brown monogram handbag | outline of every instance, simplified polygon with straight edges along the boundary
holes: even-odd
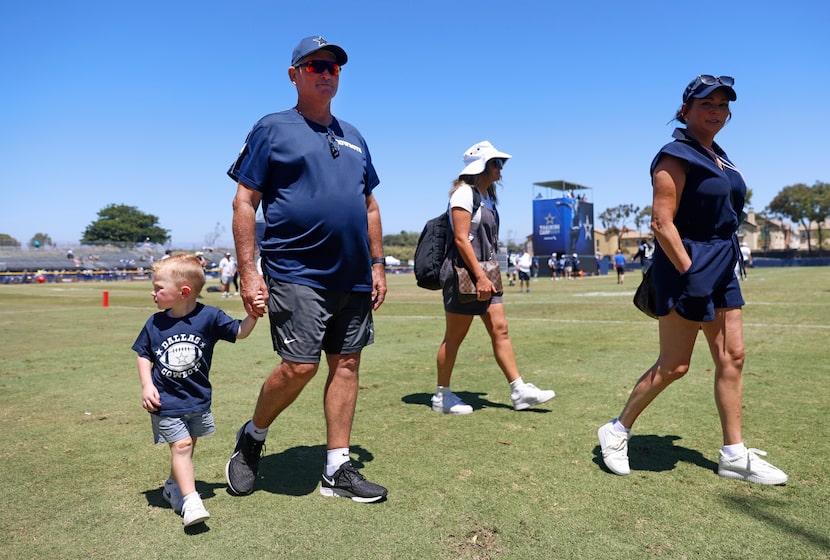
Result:
[[[459,296],[459,300],[463,303],[469,303],[477,300],[477,289],[475,283],[475,279],[464,266],[454,265],[457,287]],[[490,260],[478,262],[493,285],[495,290],[492,296],[499,296],[503,295],[503,285],[499,265],[497,261],[491,258]]]

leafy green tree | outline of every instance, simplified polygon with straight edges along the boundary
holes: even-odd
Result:
[[[38,247],[50,246],[53,243],[50,236],[48,234],[40,233],[40,232],[35,234],[29,242],[29,246],[37,248]]]
[[[618,249],[621,248],[622,235],[627,229],[627,225],[632,216],[637,216],[640,211],[639,207],[632,204],[623,204],[616,207],[608,208],[599,215],[600,222],[609,234],[618,234]]]
[[[148,238],[152,243],[165,244],[170,238],[169,231],[158,226],[158,217],[141,212],[134,206],[111,204],[100,210],[98,214],[99,218],[87,227],[80,242],[87,244],[104,243],[139,243]]]
[[[810,226],[812,222],[817,222],[817,228],[819,248],[821,248],[823,235],[822,223],[830,214],[830,184],[817,182],[811,187],[801,183],[784,187],[769,204],[767,210],[771,215],[789,219],[794,222],[801,224],[807,232],[808,253],[812,253],[812,243],[810,233]]]
[[[383,239],[384,254],[395,257],[403,262],[406,262],[414,258],[415,249],[421,232],[410,232],[402,231],[398,234],[385,235]]]
[[[822,227],[825,219],[830,218],[830,184],[821,182],[816,182],[812,187],[815,197],[815,213],[813,218],[817,223],[818,245],[820,250],[823,249],[823,231]]]
[[[7,234],[0,234],[0,247],[19,247],[21,243],[14,238]]]
[[[636,228],[639,233],[644,228],[650,228],[652,209],[650,205],[645,207],[636,214],[633,220]]]

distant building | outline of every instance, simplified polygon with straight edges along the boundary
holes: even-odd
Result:
[[[753,251],[780,251],[794,249],[799,249],[799,232],[789,223],[777,218],[769,218],[749,210],[746,218],[739,228],[737,234],[741,242],[745,243]],[[805,239],[804,247],[806,251],[806,241]]]
[[[595,228],[595,251],[604,256],[613,256],[619,247],[628,261],[637,253],[640,243],[644,240],[649,240],[653,238],[652,231],[641,232],[625,228],[621,232],[611,233],[607,229]]]

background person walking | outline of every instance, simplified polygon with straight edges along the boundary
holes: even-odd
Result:
[[[556,395],[553,390],[542,390],[530,383],[525,383],[519,373],[512,343],[508,334],[508,326],[501,295],[496,295],[494,287],[479,264],[477,255],[494,255],[498,245],[498,218],[496,208],[496,185],[501,181],[501,170],[511,155],[498,151],[488,140],[476,144],[466,151],[463,158],[465,166],[453,184],[448,209],[453,236],[453,241],[441,269],[441,276],[445,313],[445,334],[437,355],[437,389],[431,400],[433,411],[449,414],[470,414],[474,409],[450,390],[450,382],[459,349],[468,332],[475,316],[481,317],[491,341],[495,358],[510,386],[510,398],[515,410],[523,410],[546,402]],[[461,302],[455,281],[453,265],[460,258],[476,279],[477,301]],[[481,204],[474,214],[474,188],[481,199]]]

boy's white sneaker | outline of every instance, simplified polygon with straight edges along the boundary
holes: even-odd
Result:
[[[630,432],[621,432],[613,429],[613,422],[608,422],[599,428],[597,433],[602,453],[603,462],[609,470],[615,474],[623,476],[630,474],[628,454],[628,441],[630,437]]]
[[[183,526],[188,527],[205,521],[211,516],[205,508],[200,497],[195,496],[187,500],[183,505],[182,513],[183,519]]]
[[[526,383],[521,387],[516,389],[512,392],[510,397],[515,410],[520,411],[546,402],[555,397],[555,392],[552,390],[544,390],[540,389],[531,383]]]
[[[728,478],[743,480],[760,484],[781,485],[787,482],[788,476],[781,470],[759,457],[768,455],[765,451],[748,447],[744,453],[732,458],[727,457],[721,449],[719,454],[718,475]]]
[[[432,410],[438,412],[446,414],[453,414],[458,415],[469,414],[473,412],[473,408],[469,405],[465,403],[453,392],[445,392],[438,391],[431,397]]]

